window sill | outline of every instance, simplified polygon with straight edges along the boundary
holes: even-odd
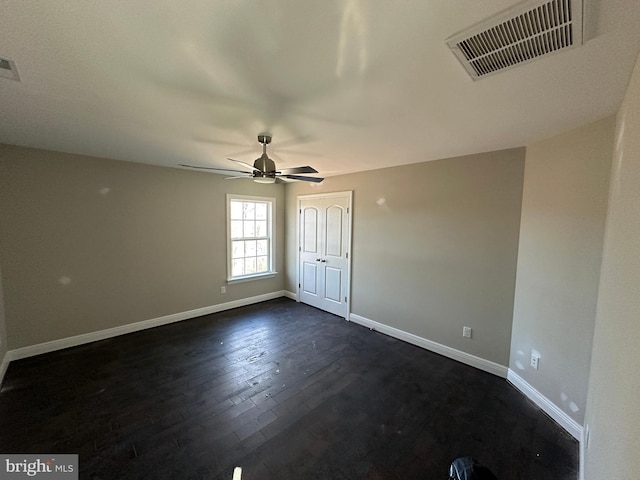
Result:
[[[247,276],[241,277],[227,278],[227,284],[233,284],[240,283],[263,279],[274,278],[278,272],[270,272]]]

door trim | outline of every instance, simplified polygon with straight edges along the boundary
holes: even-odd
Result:
[[[331,192],[320,194],[312,194],[298,195],[296,205],[298,212],[296,215],[296,289],[297,301],[300,302],[301,294],[300,262],[301,244],[300,240],[301,230],[300,219],[301,201],[308,199],[323,199],[339,197],[348,197],[347,232],[347,247],[348,251],[346,279],[346,287],[347,295],[345,320],[349,320],[351,312],[351,277],[352,255],[352,236],[353,202],[353,191],[339,191],[337,192]]]

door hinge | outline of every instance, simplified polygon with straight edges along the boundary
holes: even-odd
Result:
[[[301,252],[301,246],[299,246],[299,252]]]
[[[344,301],[347,302],[347,298],[345,295]]]
[[[301,288],[301,284],[299,282],[298,288]]]
[[[349,214],[350,210],[347,206],[347,214]]]
[[[346,257],[348,260],[349,256],[349,254],[347,251],[346,253]]]
[[[300,209],[299,212],[300,215],[302,213],[302,209]]]

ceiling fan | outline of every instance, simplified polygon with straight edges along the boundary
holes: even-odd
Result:
[[[258,134],[258,141],[263,147],[263,154],[251,165],[248,163],[230,158],[227,159],[250,169],[250,171],[244,170],[221,169],[219,168],[180,164],[180,166],[191,168],[217,171],[224,172],[231,172],[237,174],[243,174],[230,177],[226,179],[247,178],[253,178],[254,181],[260,183],[285,183],[284,179],[296,180],[313,182],[317,183],[322,182],[324,178],[299,175],[305,173],[319,173],[313,167],[307,166],[289,168],[277,170],[274,161],[269,158],[266,152],[266,148],[273,138],[268,134]]]

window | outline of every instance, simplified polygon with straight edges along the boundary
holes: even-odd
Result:
[[[242,195],[227,195],[228,241],[228,281],[242,280],[274,275],[274,223],[275,198],[240,196]]]

